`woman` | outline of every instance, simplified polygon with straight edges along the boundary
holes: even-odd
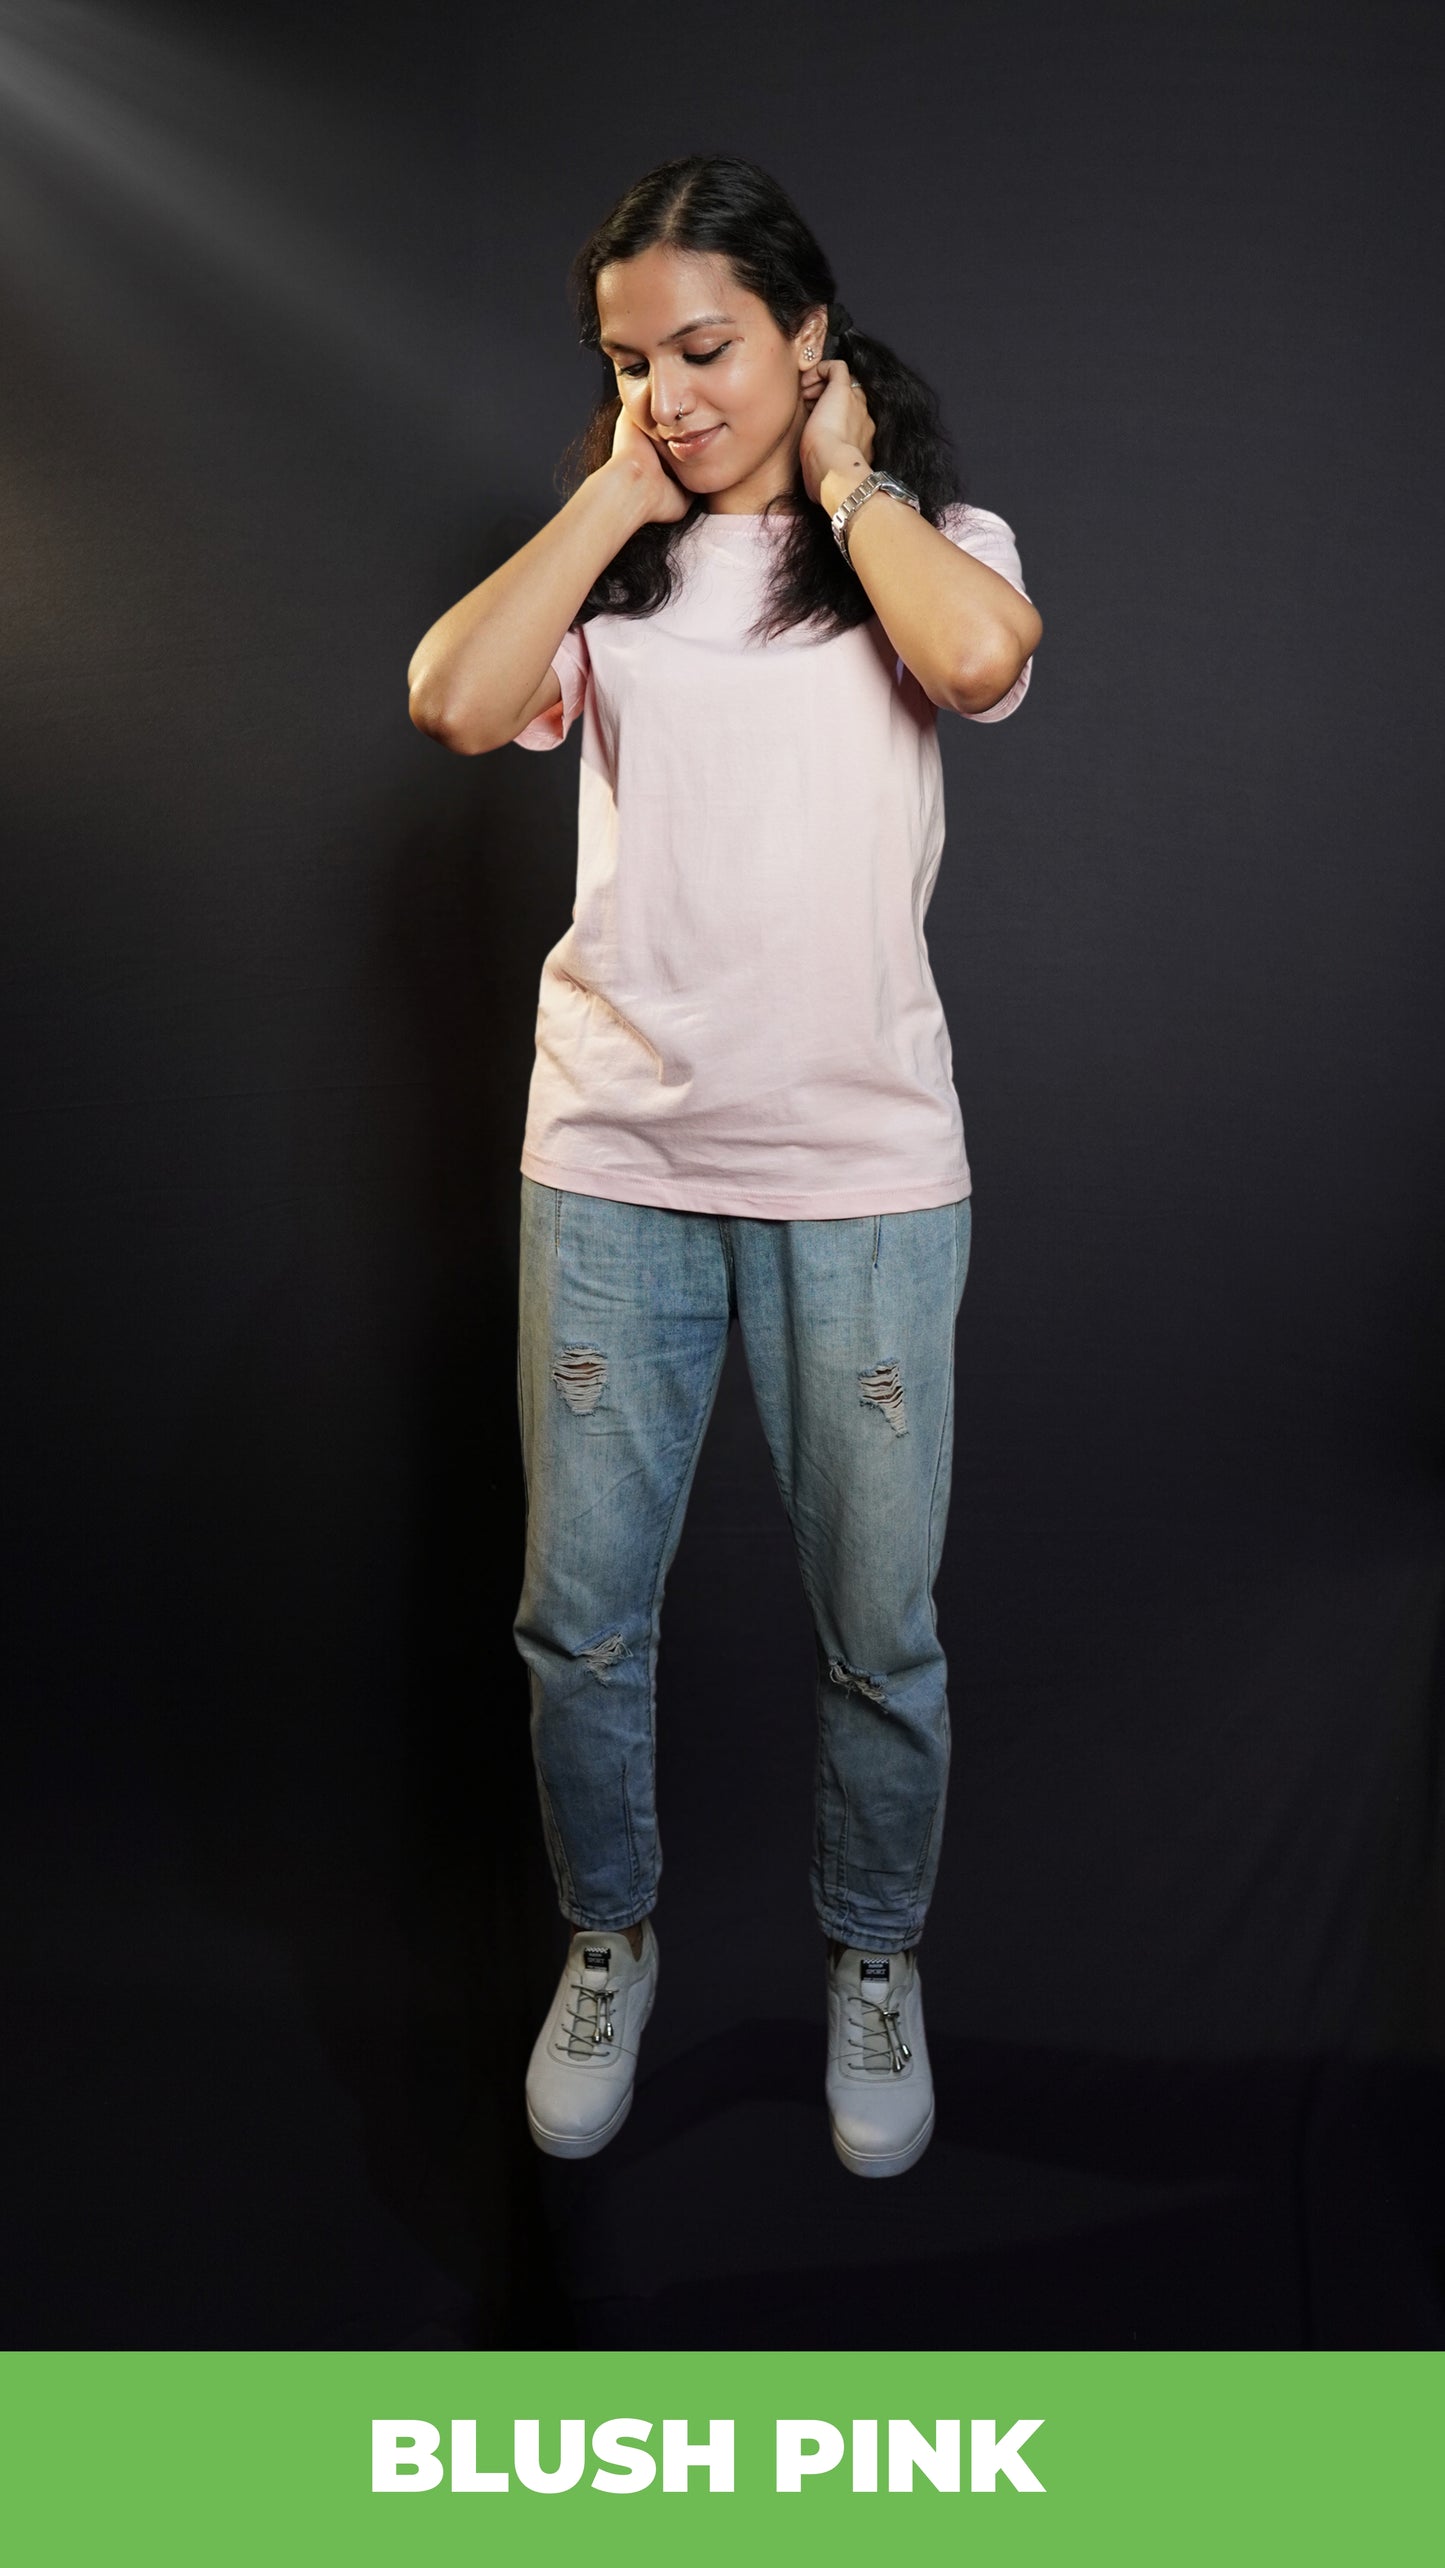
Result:
[[[571,1946],[526,2079],[533,2139],[559,2157],[592,2155],[625,2121],[656,1975],[655,1677],[662,1592],[736,1318],[816,1628],[818,1743],[812,1894],[829,1949],[826,2096],[837,2154],[860,2176],[899,2174],[923,2153],[934,2119],[916,1954],[938,1863],[950,1739],[934,1597],[950,1494],[954,1337],[971,1240],[971,1187],[949,1041],[922,934],[943,840],[937,709],[998,721],[1022,701],[1041,631],[1005,521],[961,502],[932,392],[882,344],[853,328],[818,243],[778,184],[748,161],[712,153],[669,161],[632,187],[578,255],[573,276],[582,341],[600,349],[606,380],[561,511],[426,634],[410,667],[412,720],[458,752],[555,747],[583,716],[577,897],[571,926],[543,963],[522,1176],[518,1397],[528,1512],[525,1580],[513,1636],[529,1671],[540,1816]]]

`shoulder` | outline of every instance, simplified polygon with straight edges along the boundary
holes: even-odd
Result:
[[[957,501],[948,503],[939,517],[938,530],[1005,578],[1027,597],[1015,530],[1001,514],[973,503]]]
[[[939,529],[952,539],[970,550],[1003,540],[1015,544],[1014,529],[1002,515],[978,504],[959,500],[947,503],[939,516]]]

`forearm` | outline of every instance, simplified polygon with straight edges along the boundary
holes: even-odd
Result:
[[[862,505],[847,527],[849,558],[891,643],[934,704],[964,713],[985,710],[1008,690],[1043,632],[1036,609],[1009,581],[957,545],[902,501],[880,491]],[[860,454],[856,461],[839,461],[824,474],[819,502],[830,515],[870,469]]]
[[[523,710],[541,683],[559,643],[604,568],[648,515],[643,475],[630,461],[614,458],[589,476],[539,532],[434,623],[414,651],[408,672],[410,717],[418,729],[451,743],[510,738]]]

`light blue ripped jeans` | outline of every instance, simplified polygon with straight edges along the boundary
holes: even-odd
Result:
[[[950,1742],[945,1663],[934,1603],[950,1495],[954,1413],[954,1338],[971,1246],[971,1197],[931,1210],[837,1219],[767,1220],[640,1206],[539,1184],[522,1176],[518,1402],[527,1505],[526,1567],[513,1636],[529,1671],[532,1741],[545,1839],[562,1912],[576,1926],[619,1931],[642,1920],[656,1903],[661,1862],[655,1794],[656,1676],[662,1597],[736,1318],[777,1483],[793,1530],[817,1643],[817,1752],[812,1897],[825,1934],[849,1945],[901,1951],[919,1940],[938,1865]]]

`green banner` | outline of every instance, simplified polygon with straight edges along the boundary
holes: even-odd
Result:
[[[3,2356],[8,2455],[3,2534],[17,2568],[115,2559],[281,2568],[281,2563],[562,2562],[673,2568],[678,2560],[791,2560],[796,2553],[875,2568],[881,2560],[1148,2564],[1409,2561],[1436,2556],[1440,2543],[1439,2456],[1445,2356],[1433,2353],[523,2354],[53,2353]]]

